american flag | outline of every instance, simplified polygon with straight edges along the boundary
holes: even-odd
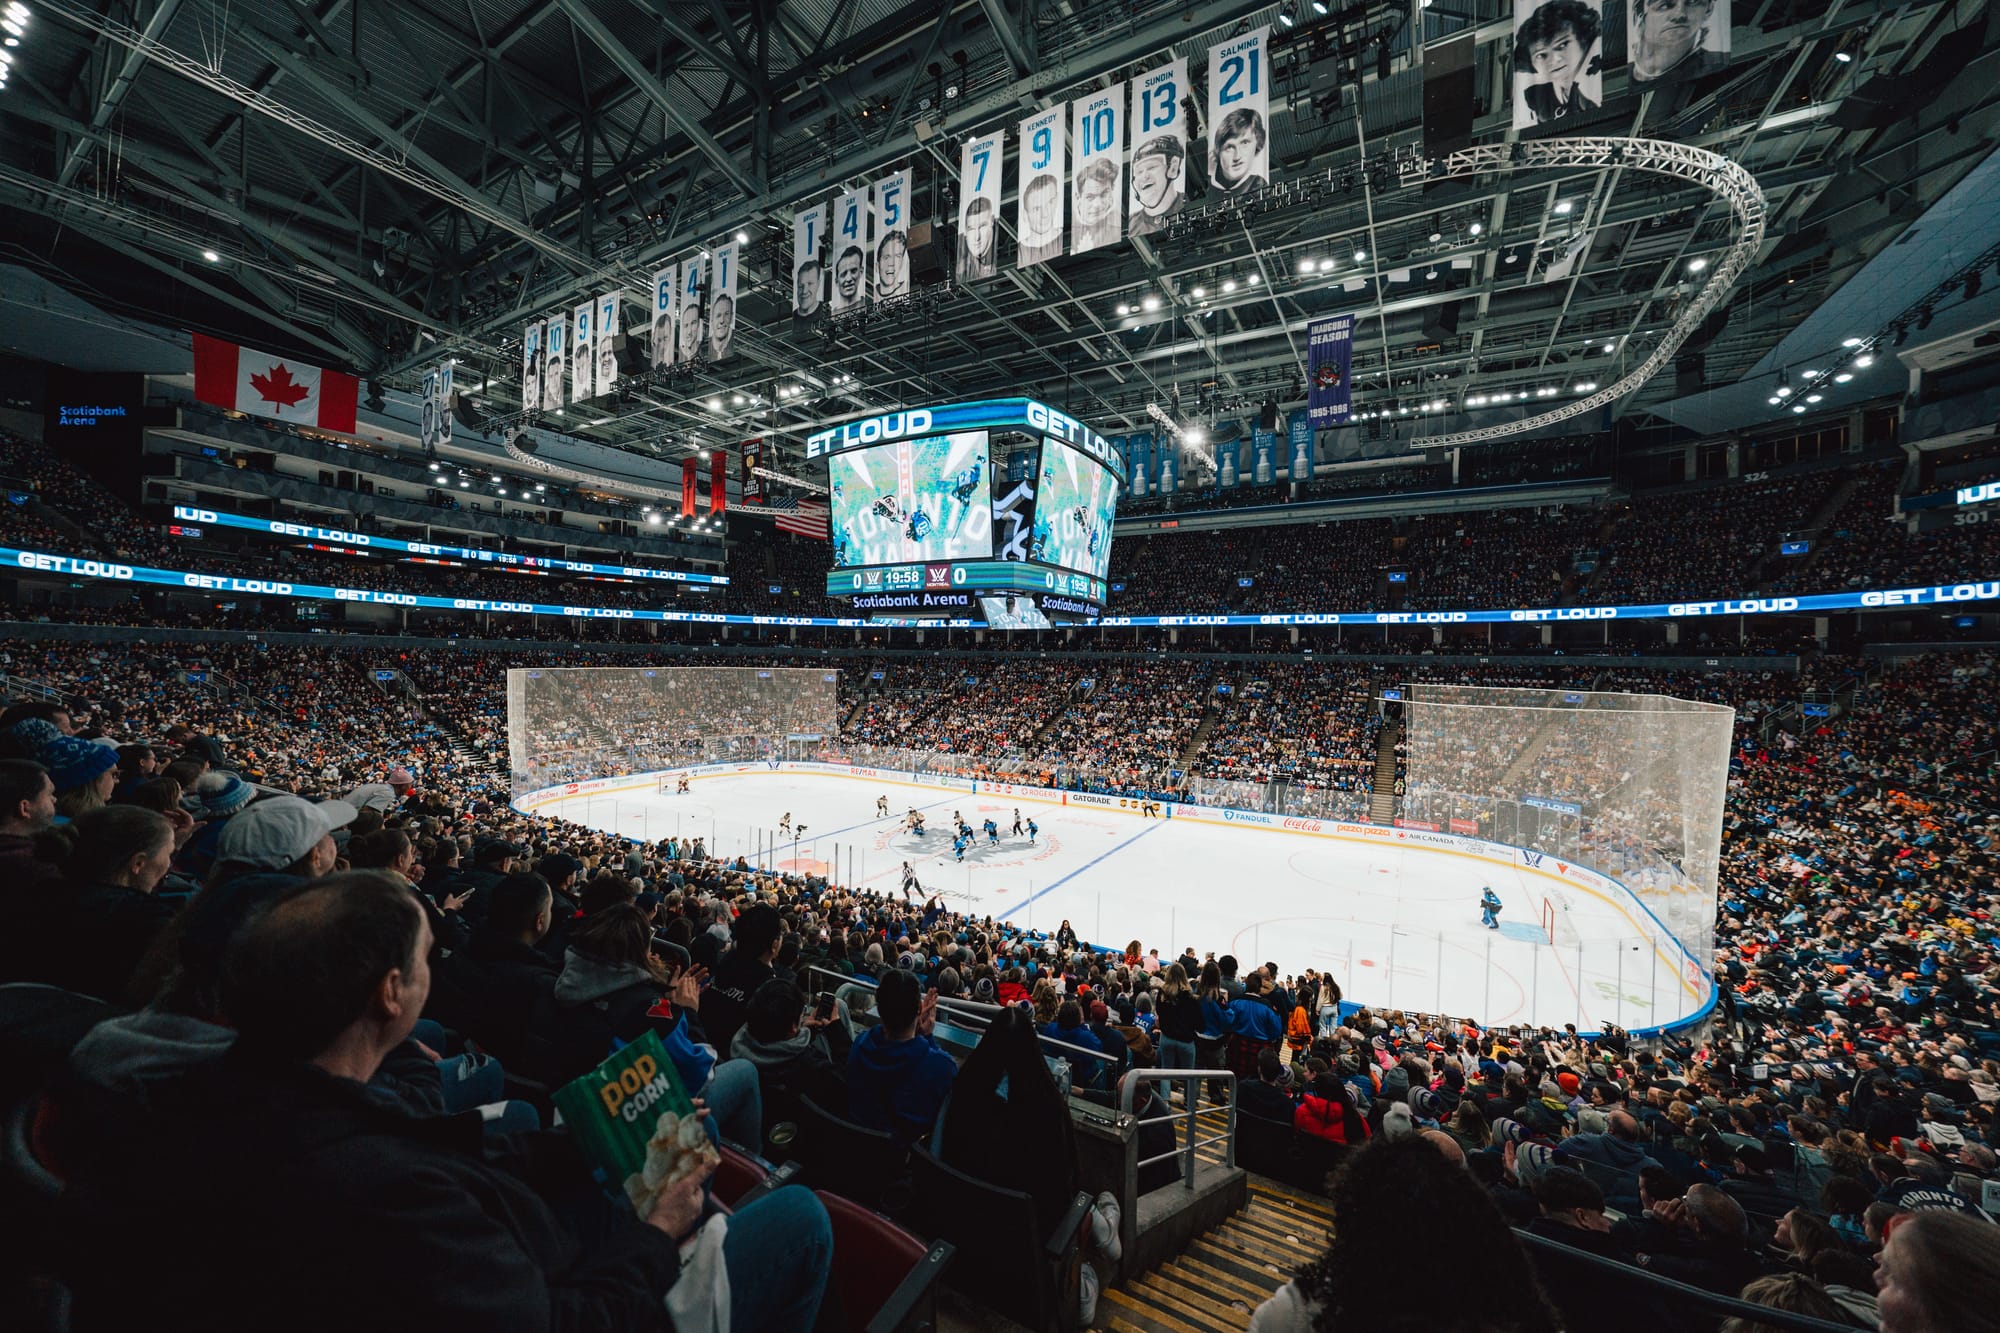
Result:
[[[829,540],[829,509],[826,501],[816,496],[773,498],[765,508],[774,515],[776,526],[779,530],[822,541]]]

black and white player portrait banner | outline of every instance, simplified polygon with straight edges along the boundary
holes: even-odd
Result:
[[[1187,178],[1186,119],[1180,104],[1188,89],[1186,59],[1178,59],[1131,82],[1130,122],[1133,147],[1129,166],[1130,194],[1127,234],[1134,237],[1148,235],[1160,230],[1185,204]]]
[[[793,314],[796,319],[809,320],[818,315],[823,305],[826,280],[823,260],[829,213],[828,206],[823,203],[797,213],[793,225],[792,270]]]
[[[1216,44],[1209,52],[1209,182],[1223,195],[1238,195],[1261,189],[1269,182],[1269,103],[1268,28],[1262,28],[1235,39]]]
[[[441,446],[451,445],[453,438],[453,407],[455,395],[455,360],[447,359],[440,364],[437,377],[436,404],[436,442]]]
[[[586,302],[574,308],[570,352],[573,370],[571,392],[571,402],[580,403],[592,396],[594,391],[594,340],[592,334],[595,311],[595,302]]]
[[[1626,40],[1631,82],[1635,85],[1671,83],[1715,72],[1727,66],[1731,34],[1730,0],[1627,0]]]
[[[1081,254],[1118,242],[1122,236],[1124,192],[1123,169],[1123,115],[1127,86],[1123,82],[1071,102],[1076,162],[1073,184],[1071,254]]]
[[[617,361],[615,341],[620,329],[620,294],[613,292],[600,296],[596,304],[596,372],[595,395],[600,397],[612,394],[617,376]]]
[[[1017,209],[1018,266],[1026,268],[1064,255],[1066,150],[1066,105],[1060,104],[1021,121]]]
[[[675,263],[657,271],[654,276],[650,323],[649,362],[655,368],[670,366],[675,362],[675,318],[679,286],[679,264]]]
[[[962,285],[996,276],[998,268],[998,213],[1001,200],[1001,179],[1004,134],[998,131],[962,144],[955,269],[955,280]]]
[[[883,302],[909,296],[911,280],[908,252],[908,234],[910,222],[912,172],[907,168],[879,181],[872,187],[875,234],[873,300]]]
[[[711,261],[707,324],[708,356],[711,363],[718,363],[731,356],[736,325],[736,299],[739,253],[737,243],[732,239],[715,247]]]
[[[1599,0],[1515,0],[1515,33],[1513,43],[1513,124],[1516,129],[1543,125],[1595,111],[1602,105],[1602,20]]]
[[[568,317],[557,316],[547,320],[544,329],[545,349],[543,411],[559,411],[564,403]]]
[[[532,321],[525,327],[522,346],[521,406],[524,411],[532,411],[539,407],[542,393],[542,321]]]
[[[437,428],[437,410],[439,370],[434,368],[425,372],[421,380],[419,404],[420,414],[420,446],[427,452],[435,448],[438,443]]]
[[[831,311],[837,316],[857,310],[867,301],[870,239],[870,212],[868,192],[853,191],[839,196],[834,205],[831,244],[833,257]]]
[[[703,302],[705,262],[698,255],[682,261],[676,316],[676,364],[692,365],[706,356],[706,326]]]

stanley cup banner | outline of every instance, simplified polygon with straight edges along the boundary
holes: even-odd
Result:
[[[544,384],[543,409],[547,411],[559,410],[564,404],[564,377],[566,366],[565,353],[568,319],[558,316],[546,320],[544,336],[547,355],[544,368]]]
[[[907,168],[876,183],[873,187],[874,247],[874,300],[881,303],[909,296],[911,281],[908,254],[908,238],[911,205],[911,171]]]
[[[1353,316],[1345,315],[1310,322],[1308,332],[1308,415],[1313,428],[1318,429],[1346,422],[1351,412],[1351,389],[1350,380]]]
[[[1518,129],[1553,124],[1566,119],[1582,119],[1602,106],[1601,0],[1514,0],[1514,31],[1511,47],[1513,106],[1512,125]],[[1628,8],[1635,12],[1643,8],[1643,0],[1634,0]],[[1682,13],[1689,12],[1685,0],[1674,0]]]
[[[595,350],[592,329],[595,308],[593,302],[586,302],[576,307],[573,312],[570,357],[573,369],[571,393],[571,403],[580,403],[592,396],[594,389],[593,355]]]
[[[1180,103],[1188,90],[1186,59],[1178,59],[1131,82],[1130,122],[1133,148],[1130,163],[1130,194],[1127,234],[1134,237],[1148,235],[1160,230],[1185,204],[1187,176],[1186,122]]]
[[[521,404],[523,411],[533,411],[539,408],[541,395],[542,321],[531,321],[524,330],[522,355]]]
[[[617,374],[617,362],[615,341],[620,331],[620,315],[621,295],[615,291],[600,297],[597,302],[597,314],[596,397],[612,394]]]
[[[1263,486],[1273,483],[1276,477],[1276,459],[1277,439],[1275,431],[1255,431],[1252,437],[1252,462],[1251,481],[1253,485]]]
[[[1066,172],[1066,107],[1060,104],[1020,122],[1019,196],[1017,202],[1018,267],[1026,268],[1063,255],[1065,218],[1063,183]]]
[[[690,257],[680,265],[679,295],[676,308],[676,364],[693,365],[706,355],[706,326],[703,307],[703,261],[698,257]]]
[[[419,406],[420,412],[420,445],[426,453],[434,449],[438,443],[436,422],[439,370],[433,369],[425,372],[421,380]]]
[[[672,264],[656,272],[653,282],[653,297],[651,302],[649,361],[653,368],[669,366],[675,363],[675,316],[678,294],[679,265]]]
[[[1242,196],[1264,188],[1269,182],[1269,100],[1268,28],[1260,28],[1239,38],[1218,43],[1209,52],[1209,182],[1223,196]]]
[[[1295,410],[1287,417],[1288,444],[1290,453],[1289,471],[1291,482],[1302,483],[1312,480],[1314,466],[1313,456],[1315,432],[1309,413]]]
[[[855,312],[865,304],[868,294],[869,252],[871,243],[869,201],[866,191],[854,191],[838,196],[834,206],[831,237],[832,267],[832,288],[829,302],[832,315],[839,316]]]
[[[792,268],[793,316],[804,322],[818,315],[824,302],[825,270],[823,257],[829,214],[828,206],[823,203],[796,214],[793,227]]]
[[[447,359],[441,363],[437,374],[436,395],[435,430],[436,443],[440,445],[450,445],[453,438],[453,419],[455,360]]]
[[[736,322],[735,315],[738,261],[738,245],[732,240],[716,246],[712,254],[708,309],[708,355],[711,363],[718,363],[731,356]]]
[[[1236,488],[1241,478],[1240,469],[1240,453],[1243,441],[1240,435],[1217,443],[1216,483],[1219,490],[1228,491]]]
[[[1071,102],[1077,167],[1073,177],[1071,254],[1081,254],[1116,243],[1122,236],[1124,191],[1123,168],[1123,110],[1127,89],[1123,82]]]
[[[962,286],[997,274],[998,214],[1001,198],[1001,174],[1005,132],[996,131],[981,138],[967,141],[962,147],[955,280]]]

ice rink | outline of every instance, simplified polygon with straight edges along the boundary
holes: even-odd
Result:
[[[1428,1013],[1484,1017],[1487,1022],[1647,1028],[1684,1018],[1701,1003],[1669,953],[1651,946],[1623,906],[1542,874],[1451,852],[1254,827],[1141,817],[1122,811],[811,773],[773,772],[695,775],[689,795],[662,795],[646,788],[550,801],[537,811],[654,843],[671,835],[703,838],[709,849],[787,870],[816,870],[890,894],[900,891],[903,862],[952,908],[1050,933],[1066,920],[1086,942],[1121,949],[1134,937],[1169,958],[1191,944],[1199,955],[1233,953],[1246,967],[1271,960],[1287,975],[1312,967],[1333,973],[1349,1000]],[[961,864],[952,853],[950,828],[956,812],[977,830],[990,817],[1000,826],[997,846],[981,831]],[[1504,903],[1498,931],[1481,926],[1477,899],[1489,883]],[[1555,946],[1543,922],[1545,898],[1562,904]],[[929,831],[920,838],[903,830],[911,807],[923,811]],[[1011,834],[1015,811],[1040,826],[1035,840]],[[786,813],[804,835],[784,842],[776,831]],[[893,815],[876,818],[875,799],[885,794]]]

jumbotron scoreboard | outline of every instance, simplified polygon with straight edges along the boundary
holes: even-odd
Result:
[[[827,460],[832,558],[826,592],[874,618],[906,622],[976,618],[995,628],[1036,628],[1094,621],[1103,610],[1116,500],[1126,480],[1119,452],[1087,425],[1029,398],[1007,398],[906,409],[851,421],[807,437],[807,457]]]

